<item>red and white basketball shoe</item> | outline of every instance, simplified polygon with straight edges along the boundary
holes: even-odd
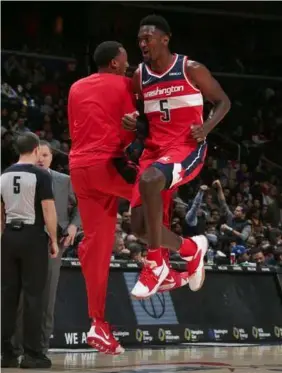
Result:
[[[190,257],[184,256],[182,250],[185,252],[185,247],[179,249],[179,254],[183,260],[187,261],[187,269],[189,277],[189,286],[192,291],[198,291],[202,286],[204,282],[205,278],[204,257],[207,251],[208,247],[208,242],[207,238],[203,235],[198,235],[200,236],[196,236],[189,238],[197,244],[197,250],[194,256]],[[184,241],[184,245],[187,243],[189,246],[189,239]]]
[[[179,272],[170,268],[170,271],[167,277],[163,282],[159,288],[158,291],[159,293],[174,290],[174,289],[182,287],[188,284],[189,280],[189,276],[188,272]]]
[[[110,329],[110,325],[106,322],[99,320],[95,320],[92,324],[90,329],[87,335],[87,344],[92,347],[98,350],[98,351],[106,354],[117,355],[124,353],[124,349],[115,338],[112,333]]]
[[[169,269],[164,259],[161,266],[157,266],[157,262],[146,260],[145,264],[142,270],[138,280],[131,292],[132,296],[137,299],[144,299],[148,298],[156,293],[162,283],[168,275]]]

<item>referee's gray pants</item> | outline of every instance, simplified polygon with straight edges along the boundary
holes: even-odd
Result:
[[[50,338],[52,334],[54,325],[54,312],[56,300],[57,291],[59,280],[61,264],[62,255],[64,250],[60,249],[57,258],[49,258],[48,277],[46,285],[43,296],[43,315],[42,324],[41,343],[42,351],[45,355],[48,351],[49,347]],[[23,352],[22,344],[23,340],[23,294],[21,294],[18,311],[15,333],[12,339],[12,344],[16,353],[20,356]]]

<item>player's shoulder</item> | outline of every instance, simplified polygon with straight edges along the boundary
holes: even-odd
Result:
[[[111,74],[113,77],[113,79],[112,80],[117,82],[118,85],[119,83],[122,87],[123,85],[127,86],[131,84],[132,79],[126,76],[121,75]]]
[[[32,164],[19,163],[15,163],[7,168],[2,172],[2,176],[4,174],[16,172],[37,173],[36,172],[36,170],[38,167]]]
[[[10,175],[8,174],[20,176],[21,175],[25,178],[33,178],[34,183],[35,182],[39,182],[46,179],[46,178],[51,180],[51,176],[50,176],[49,172],[43,169],[42,168],[32,164],[25,164],[17,163],[7,168],[2,174],[5,177],[4,175]]]
[[[101,74],[101,78],[104,85],[106,86],[110,85],[111,87],[116,89],[121,88],[127,87],[131,85],[131,81],[132,79],[126,76],[117,74]]]
[[[187,57],[186,56],[186,61],[185,65],[187,69],[192,70],[198,70],[202,68],[205,68],[204,64],[201,63],[197,61],[190,59]]]
[[[97,75],[99,74],[95,73],[77,80],[71,86],[69,92],[69,94],[73,94],[73,93],[82,91],[85,87],[85,86],[94,81],[99,76]]]
[[[132,92],[133,90],[133,79],[128,77],[124,77],[124,84],[126,88],[126,90]]]
[[[89,76],[81,78],[76,81],[71,85],[70,90],[72,90],[81,86],[85,83],[90,80],[92,75]]]
[[[12,165],[6,168],[2,171],[1,177],[5,174],[10,173],[8,172],[13,172],[15,168],[14,166],[16,165]]]
[[[197,61],[193,60],[187,58],[185,65],[185,71],[186,75],[191,82],[195,85],[196,85],[199,80],[207,79],[207,78],[211,76],[211,74],[207,67],[203,64]]]
[[[79,89],[80,89],[82,81],[83,80],[85,79],[83,78],[84,79],[79,79],[79,80],[75,82],[70,86],[69,93],[69,97],[73,96],[74,93]]]

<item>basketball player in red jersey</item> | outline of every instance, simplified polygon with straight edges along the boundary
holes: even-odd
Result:
[[[114,237],[119,196],[130,201],[132,194],[133,186],[137,173],[135,168],[124,159],[124,148],[135,139],[135,134],[122,129],[121,122],[123,115],[136,110],[131,79],[125,78],[124,74],[128,65],[126,52],[120,43],[114,42],[104,42],[97,47],[94,55],[94,59],[98,68],[98,73],[77,81],[70,89],[68,104],[68,111],[70,131],[72,146],[70,154],[70,171],[72,181],[77,198],[84,232],[84,238],[79,248],[79,256],[87,290],[89,315],[92,320],[92,325],[87,338],[88,344],[102,352],[112,354],[118,354],[124,351],[110,331],[109,326],[104,320],[104,316],[110,259],[114,242]],[[169,225],[169,206],[171,191],[167,191],[164,203],[164,224]],[[188,283],[187,273],[176,273],[177,282],[182,286]],[[168,286],[160,287],[159,291],[168,291]]]
[[[156,293],[161,285],[165,283],[174,283],[167,263],[164,259],[161,247],[165,247],[179,254],[187,263],[187,269],[189,276],[189,286],[192,291],[196,291],[201,288],[205,276],[203,259],[208,246],[206,236],[200,236],[184,239],[176,235],[162,224],[162,191],[176,188],[181,185],[187,183],[196,177],[202,168],[207,149],[206,136],[224,117],[230,109],[230,101],[219,84],[212,76],[206,67],[181,55],[171,53],[168,46],[171,35],[170,28],[166,20],[162,17],[152,15],[141,20],[138,38],[144,61],[139,67],[133,78],[135,90],[144,101],[144,110],[149,122],[149,135],[145,143],[145,149],[139,161],[140,169],[138,180],[134,188],[131,204],[132,208],[132,224],[135,234],[147,242],[149,246],[148,253],[148,262],[144,267],[137,283],[131,292],[133,296],[140,299],[149,297]],[[215,105],[207,120],[203,123],[203,96]],[[123,119],[123,126],[130,131],[136,127],[136,119],[131,115],[126,115]]]
[[[135,100],[132,89],[131,80],[123,76],[128,66],[127,53],[120,43],[111,41],[99,44],[94,54],[94,59],[98,68],[98,72],[76,82],[71,87],[68,100],[68,110],[70,133],[72,144],[70,155],[70,171],[72,183],[76,194],[84,232],[84,238],[79,248],[79,256],[87,290],[89,315],[92,320],[92,325],[87,338],[88,344],[102,352],[113,354],[118,354],[124,351],[111,332],[109,326],[104,320],[104,316],[110,261],[114,240],[119,196],[130,201],[134,181],[136,177],[136,170],[123,163],[124,148],[133,141],[135,134],[124,130],[121,125],[121,119],[124,114],[130,112],[135,112]],[[120,160],[123,167],[115,167],[116,161],[120,165]],[[124,179],[116,168],[124,172]]]

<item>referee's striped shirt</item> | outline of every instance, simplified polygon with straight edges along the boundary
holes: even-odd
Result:
[[[5,204],[6,224],[8,224],[15,219],[23,221],[27,225],[35,225],[44,228],[44,221],[41,203],[42,200],[46,200],[53,199],[52,183],[51,176],[49,172],[32,164],[17,163],[6,169],[1,176],[1,201]]]

